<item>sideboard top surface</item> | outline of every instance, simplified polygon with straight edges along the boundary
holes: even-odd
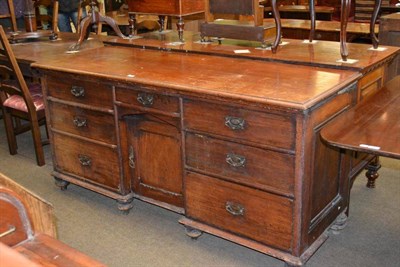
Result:
[[[303,110],[308,108],[358,79],[361,75],[355,71],[323,68],[252,60],[208,55],[173,52],[169,51],[107,46],[71,54],[63,53],[56,57],[43,58],[31,66],[36,68],[82,74],[105,78],[118,82],[134,84],[139,83],[143,85],[160,87],[175,93],[205,97],[210,96],[232,100],[252,102]]]
[[[185,44],[179,43],[178,34],[172,31],[163,33],[153,32],[142,34],[140,38],[135,39],[107,38],[104,43],[111,45],[144,47],[150,49],[159,49],[217,55],[221,56],[236,57],[268,61],[282,62],[286,63],[344,69],[352,69],[365,73],[377,65],[390,59],[396,54],[400,53],[400,48],[388,46],[379,46],[378,50],[372,49],[372,45],[352,43],[347,43],[349,54],[349,60],[346,62],[341,61],[340,46],[340,42],[326,41],[315,41],[311,43],[307,40],[286,39],[285,38],[275,54],[269,49],[261,49],[261,42],[253,42],[237,40],[224,39],[220,45],[214,38],[213,43],[205,44],[200,42],[200,33],[185,31],[184,34]]]

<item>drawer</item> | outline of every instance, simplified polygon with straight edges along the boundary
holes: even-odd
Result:
[[[362,99],[374,94],[380,89],[384,83],[383,78],[384,80],[384,67],[380,67],[365,75],[360,79],[358,84],[359,92],[359,99],[357,100],[362,100]]]
[[[295,119],[289,116],[280,115],[248,110],[235,107],[211,104],[197,101],[185,100],[183,111],[185,128],[210,133],[242,140],[285,149],[294,150],[295,136]]]
[[[191,168],[203,171],[209,174],[214,175],[246,185],[263,189],[272,189],[281,193],[293,195],[294,186],[294,156],[277,152],[262,149],[230,142],[223,141],[203,135],[187,133],[185,141],[186,143],[186,165]]]
[[[119,191],[120,185],[120,174],[117,150],[110,147],[103,146],[62,135],[57,133],[53,133],[54,164],[56,170],[62,173],[71,173],[78,176],[84,180],[113,190],[114,191]]]
[[[116,144],[116,139],[114,117],[112,114],[105,113],[84,109],[77,107],[48,101],[48,106],[50,114],[57,114],[57,116],[50,116],[51,123],[51,128],[66,132],[89,138],[108,143]]]
[[[292,229],[293,203],[290,199],[274,195],[257,190],[223,181],[206,176],[193,173],[186,174],[186,204],[187,208],[186,213],[188,217],[247,238],[287,251],[291,251],[292,235]]]
[[[113,109],[113,96],[111,87],[101,82],[89,81],[79,78],[79,76],[64,74],[66,75],[48,76],[47,79],[47,95],[49,96],[67,101],[72,101],[77,103],[100,107],[106,109]]]
[[[127,104],[131,106],[135,106],[143,108],[148,108],[160,110],[164,112],[171,113],[179,113],[179,98],[171,96],[155,94],[155,93],[138,90],[131,89],[127,88],[116,88],[116,100],[123,103]],[[141,89],[140,87],[134,89]]]

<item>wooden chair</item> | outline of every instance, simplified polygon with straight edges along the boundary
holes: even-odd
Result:
[[[206,22],[201,25],[200,30],[203,43],[206,37],[214,37],[238,39],[261,42],[262,46],[266,47],[268,42],[275,38],[276,34],[276,30],[274,25],[263,25],[263,7],[259,5],[259,0],[232,1],[228,0],[205,0],[205,20]],[[216,20],[217,16],[222,14],[223,15],[232,15],[243,19],[233,20]]]
[[[80,3],[80,7],[78,10],[78,24],[80,24],[83,19],[83,10],[85,10],[87,15],[89,15],[90,9],[90,4],[92,0],[81,0]],[[104,15],[105,15],[104,3],[101,3],[96,0],[93,1],[96,3],[96,4],[99,14]],[[96,35],[97,34],[100,34],[102,31],[102,22],[101,24],[99,20],[98,22],[93,25],[95,30]],[[81,27],[77,27],[77,32],[79,35],[81,31]]]
[[[6,63],[0,63],[0,72],[4,78],[0,80],[0,99],[2,104],[3,118],[5,125],[10,154],[13,155],[17,154],[17,148],[16,131],[14,130],[13,117],[19,118],[29,122],[30,129],[32,133],[37,162],[40,167],[45,164],[44,154],[41,140],[40,125],[45,124],[45,116],[44,103],[40,84],[36,83],[27,83],[22,74],[2,26],[0,24],[0,39],[2,47],[0,54],[4,56]],[[15,78],[10,80],[8,77]]]
[[[58,19],[56,15],[56,18],[53,17],[54,13],[50,13],[53,9],[53,1],[51,0],[36,0],[35,2],[34,0],[34,5],[36,17],[37,28],[38,30],[42,30],[44,29],[44,25],[48,25],[47,29],[50,29],[57,28],[57,23]],[[43,12],[43,10],[47,10],[47,12]],[[55,22],[55,27],[53,27],[53,26]]]
[[[9,9],[9,14],[0,14],[0,18],[9,18],[11,21],[12,27],[12,31],[16,32],[17,30],[18,32],[17,22],[16,20],[14,7],[13,0],[7,0],[7,2]]]

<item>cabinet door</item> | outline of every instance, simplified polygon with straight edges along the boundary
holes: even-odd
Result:
[[[132,180],[135,193],[141,196],[172,205],[178,207],[183,207],[182,184],[182,166],[181,137],[179,123],[178,119],[156,116],[147,114],[130,116],[126,118],[127,126],[128,150],[128,160],[132,173]]]

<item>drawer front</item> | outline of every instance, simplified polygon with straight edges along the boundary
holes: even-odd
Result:
[[[58,130],[70,133],[104,142],[112,144],[116,144],[116,139],[114,119],[113,115],[111,114],[88,110],[73,106],[56,103],[49,101],[48,106],[50,114],[57,114],[57,116],[51,116],[51,127]]]
[[[84,180],[88,181],[115,191],[119,191],[120,185],[120,174],[117,150],[112,148],[99,145],[55,133],[53,133],[54,164],[56,170],[62,173],[71,173],[81,177]]]
[[[188,133],[186,136],[186,166],[225,178],[226,179],[261,189],[273,189],[286,194],[293,194],[294,182],[294,156],[277,152],[262,149],[219,140],[202,135]]]
[[[87,81],[76,76],[70,75],[61,75],[57,76],[47,76],[47,92],[48,96],[49,96],[68,101],[72,101],[77,103],[100,107],[107,109],[113,109],[113,99],[112,88],[108,86],[101,82]]]
[[[360,80],[358,84],[359,90],[359,100],[361,100],[376,93],[382,87],[384,83],[383,78],[384,80],[384,67],[380,67],[367,74],[363,77]]]
[[[211,104],[188,100],[185,100],[183,109],[185,128],[206,132],[233,138],[290,150],[294,150],[295,136],[295,119],[288,116],[277,115],[243,109],[234,107]]]
[[[194,173],[188,173],[185,180],[186,186],[186,202],[187,208],[186,213],[188,217],[212,225],[216,227],[257,241],[287,251],[291,251],[292,235],[293,202],[289,199],[270,194],[257,190],[223,181]]]
[[[138,107],[145,108],[157,109],[165,112],[174,113],[179,113],[179,98],[177,97],[156,94],[149,92],[124,88],[116,88],[116,100],[129,105]]]

